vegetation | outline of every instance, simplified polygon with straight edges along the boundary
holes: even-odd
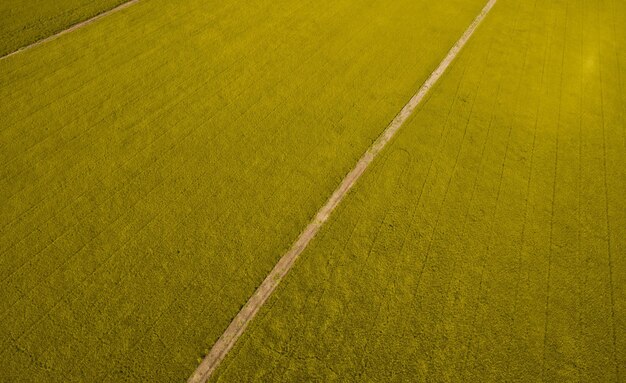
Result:
[[[373,0],[357,4],[352,0],[324,1],[183,1],[147,0],[46,44],[0,61],[0,356],[3,381],[182,381],[190,375],[203,352],[215,341],[252,292],[368,146],[432,71],[484,4],[482,0],[418,1]]]
[[[82,0],[32,0],[28,1],[18,0],[5,0],[0,3],[0,57],[12,52],[20,48],[47,37],[68,27],[85,20],[125,2],[125,0],[100,0],[96,1]]]
[[[450,381],[454,382],[547,381],[617,382],[626,377],[626,126],[625,115],[626,39],[622,26],[626,20],[626,6],[621,1],[500,1],[420,110],[370,168],[356,188],[305,253],[218,370],[215,381]]]

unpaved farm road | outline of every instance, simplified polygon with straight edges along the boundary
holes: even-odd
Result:
[[[444,58],[439,65],[368,150],[363,155],[352,170],[344,179],[325,204],[318,212],[313,220],[303,231],[287,253],[283,255],[279,261],[236,316],[189,379],[188,383],[202,383],[207,381],[234,345],[261,308],[293,266],[298,258],[333,212],[374,159],[384,148],[408,119],[430,90],[437,82],[473,34],[479,25],[495,4],[497,0],[489,0],[485,6]]]
[[[68,28],[58,32],[52,35],[20,48],[1,57],[0,56],[0,61],[23,52],[56,39],[64,35],[84,27],[112,14],[127,8],[139,2],[141,0],[131,0],[121,4],[116,7],[101,13],[91,18],[75,24]]]

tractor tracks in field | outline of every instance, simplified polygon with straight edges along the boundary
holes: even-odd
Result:
[[[8,58],[54,40],[66,34],[68,34],[74,31],[82,28],[119,11],[123,10],[139,2],[141,0],[130,0],[106,11],[100,13],[86,20],[77,23],[56,33],[27,45],[5,55],[0,57],[0,61]]]
[[[188,383],[197,383],[206,382],[229,352],[282,280],[291,269],[299,257],[329,218],[332,213],[345,197],[375,158],[392,139],[403,125],[410,117],[431,89],[439,80],[474,33],[478,26],[492,9],[497,0],[489,0],[481,11],[450,50],[437,67],[371,146],[367,150],[318,212],[310,223],[306,226],[290,249],[285,253],[232,321],[188,380]]]

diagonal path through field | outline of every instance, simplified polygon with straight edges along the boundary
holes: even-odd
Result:
[[[320,2],[287,0],[217,1],[209,8],[205,0],[156,0],[141,3],[59,39],[0,62],[0,197],[0,349],[4,378],[14,381],[180,381],[188,378],[206,347],[213,344],[339,183],[421,85],[482,8],[487,0],[399,1],[370,0],[366,6],[347,0]]]
[[[130,0],[113,8],[98,14],[97,15],[83,21],[77,23],[67,28],[42,39],[36,41],[4,55],[0,57],[0,61],[8,58],[36,47],[54,40],[64,35],[68,34],[81,28],[83,28],[101,19],[123,10],[139,2],[141,0]]]
[[[561,381],[618,382],[623,381],[626,350],[624,318],[626,284],[624,170],[624,96],[621,80],[624,75],[624,38],[614,31],[626,14],[626,7],[615,1],[556,0],[529,2],[501,0],[417,111],[373,163],[311,243],[209,380],[216,382],[261,381]]]
[[[429,91],[440,78],[473,34],[478,26],[492,9],[497,0],[489,0],[485,6],[418,91],[403,108],[381,135],[359,160],[354,168],[342,181],[326,203],[317,213],[314,219],[304,230],[290,249],[279,261],[234,319],[187,382],[192,383],[206,382],[232,348],[261,308],[293,266],[298,258],[330,216],[374,159],[391,140],[402,126],[406,122]]]

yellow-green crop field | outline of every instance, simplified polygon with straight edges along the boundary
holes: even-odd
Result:
[[[271,270],[356,163],[429,76],[483,8],[487,0],[248,0],[141,0],[135,4],[31,49],[0,59],[0,382],[185,382]],[[626,382],[626,3],[619,0],[499,0],[408,121],[341,202],[209,380],[223,382],[393,382]],[[121,1],[40,0],[27,4],[12,0],[0,6],[0,56],[118,5]]]
[[[0,4],[0,57],[49,36],[91,17],[106,11],[124,2],[126,0],[99,0],[95,1],[81,0],[3,0]]]

